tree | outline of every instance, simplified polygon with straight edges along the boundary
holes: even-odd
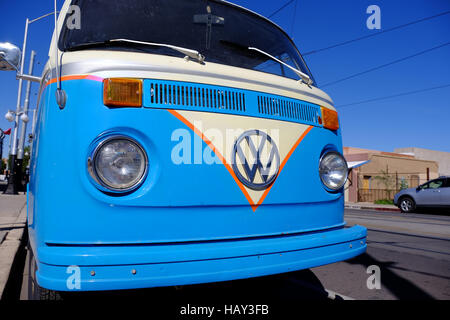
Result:
[[[7,165],[6,166],[6,162],[2,159],[0,159],[0,174],[3,174],[4,170],[5,170]]]
[[[380,174],[379,176],[375,176],[374,179],[378,180],[384,187],[385,190],[390,190],[394,183],[394,177],[390,174],[389,174],[387,170],[380,170]]]
[[[408,183],[405,178],[401,178],[400,185],[400,190],[408,189],[409,187]]]

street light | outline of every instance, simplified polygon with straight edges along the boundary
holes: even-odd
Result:
[[[10,111],[8,111],[5,115],[5,119],[10,122],[14,121],[14,112]]]
[[[14,111],[8,110],[8,111],[5,115],[5,119],[10,122],[12,122],[15,120],[15,116],[18,115],[20,119],[21,120],[25,123],[29,122],[29,118],[25,111],[16,112]]]
[[[14,128],[13,133],[11,150],[10,155],[12,166],[7,188],[4,193],[9,194],[18,194],[18,190],[21,186],[21,173],[22,159],[18,159],[17,155],[18,147],[19,121],[22,120],[25,124],[28,120],[28,116],[21,109],[22,84],[23,80],[40,82],[41,78],[23,74],[28,32],[28,25],[51,15],[56,15],[55,11],[44,15],[32,20],[26,19],[24,39],[20,58],[20,49],[8,43],[0,43],[0,70],[16,70],[19,81],[17,100],[16,112],[8,112],[5,117],[9,121],[14,121],[10,118],[15,114]]]
[[[22,116],[21,114],[20,119],[23,121],[21,122],[28,123],[29,119],[28,115],[24,112],[26,111],[23,111]]]
[[[22,125],[20,129],[19,139],[19,143],[17,153],[17,157],[19,161],[23,159],[24,154],[25,139],[27,127],[28,119],[29,121],[28,114],[30,100],[31,86],[32,82],[29,80],[27,84],[25,98],[22,110],[23,114],[21,115]],[[28,73],[30,76],[33,72],[35,55],[36,55],[34,50],[31,51],[30,63]]]

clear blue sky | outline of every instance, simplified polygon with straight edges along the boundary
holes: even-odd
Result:
[[[450,152],[450,87],[404,96],[345,107],[339,110],[340,105],[412,91],[450,84],[450,45],[436,50],[328,87],[323,89],[333,98],[340,114],[344,145],[349,146],[390,151],[397,147],[419,147]],[[271,18],[291,35],[302,53],[380,31],[367,29],[366,24],[367,17],[366,10],[369,5],[378,5],[381,9],[381,31],[403,24],[450,10],[450,0],[340,0],[309,1],[297,0]],[[374,37],[304,57],[320,86],[356,73],[432,48],[450,41],[450,14]],[[26,17],[32,19],[52,11],[53,0],[30,0],[14,1],[0,0],[1,15],[0,22],[0,41],[9,41],[21,47]],[[27,52],[28,59],[32,49],[38,53],[35,75],[40,75],[47,58],[53,23],[52,17],[30,24]],[[8,109],[15,109],[18,83],[13,72],[0,72],[0,128],[6,129],[11,126],[3,117]],[[233,0],[234,2],[266,16],[270,15],[289,0]],[[37,84],[33,84],[31,107],[36,105]],[[9,140],[5,138],[4,155],[6,155]],[[29,70],[27,58],[24,70]],[[60,7],[64,2],[59,0]]]

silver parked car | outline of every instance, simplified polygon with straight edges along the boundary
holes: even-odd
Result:
[[[395,195],[394,200],[394,204],[400,208],[402,212],[406,213],[413,212],[418,207],[437,207],[450,208],[450,177],[440,177],[438,178],[427,182],[415,188],[404,189]]]

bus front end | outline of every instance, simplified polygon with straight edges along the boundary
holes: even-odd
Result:
[[[61,77],[57,77],[51,56],[45,71],[41,90],[28,196],[28,222],[31,246],[36,264],[36,280],[39,286],[54,291],[97,291],[183,285],[231,280],[289,272],[341,261],[357,256],[366,251],[366,229],[360,226],[346,227],[344,219],[344,189],[348,168],[342,153],[341,127],[331,99],[317,87],[311,74],[291,39],[277,26],[259,15],[224,1],[134,0],[125,3],[100,0],[95,2],[67,1],[61,12],[59,39],[52,44],[57,46]],[[80,6],[81,28],[66,28],[70,5]],[[66,93],[66,104],[61,108],[54,99],[58,85]]]

